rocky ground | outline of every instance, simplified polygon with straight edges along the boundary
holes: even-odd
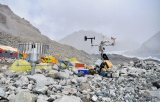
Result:
[[[104,71],[100,74],[92,73],[95,71],[91,71],[86,75],[82,72],[78,73],[76,68],[63,69],[59,70],[57,65],[55,65],[48,71],[44,68],[40,69],[36,69],[36,74],[32,76],[30,71],[24,72],[19,72],[7,71],[0,74],[0,91],[1,101],[6,102],[9,100],[9,102],[156,102],[160,101],[160,65],[153,61],[145,61],[139,60],[133,63],[133,61],[109,68],[108,72]],[[3,69],[8,69],[8,67],[4,67]]]

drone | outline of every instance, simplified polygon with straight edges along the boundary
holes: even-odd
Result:
[[[93,45],[93,40],[95,40],[95,37],[87,38],[87,36],[84,36],[84,41],[87,41],[87,39],[90,39],[91,40],[91,46],[98,46],[99,47],[99,50],[101,54],[101,60],[104,60],[103,56],[104,56],[105,47],[104,46],[114,46],[115,45],[115,40],[117,38],[111,37],[111,41],[108,40],[105,40],[105,36],[103,36],[103,40],[100,43],[99,45]],[[112,41],[112,42],[111,42]]]

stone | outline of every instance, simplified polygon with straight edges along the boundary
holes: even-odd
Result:
[[[0,87],[0,96],[4,98],[6,98],[6,96],[5,89]]]
[[[106,77],[107,76],[107,72],[101,71],[100,74],[101,76]]]
[[[28,92],[23,92],[19,93],[17,95],[13,96],[13,98],[8,101],[10,102],[35,102],[37,99],[37,95],[32,94]]]
[[[65,80],[61,80],[60,83],[62,86],[66,86],[67,85],[67,81]]]
[[[29,90],[32,90],[33,86],[32,84],[29,84],[28,87]]]
[[[3,75],[9,76],[7,77],[12,77],[14,74],[15,73],[11,71],[7,71],[3,73],[5,74]]]
[[[85,77],[79,77],[75,78],[77,80],[77,82],[82,83],[87,81],[87,78]]]
[[[63,72],[59,72],[54,74],[55,75],[55,79],[68,79],[70,75],[68,74],[70,73]]]
[[[76,74],[78,74],[78,68],[72,67],[72,71]]]
[[[19,75],[24,75],[24,72],[17,72],[14,74]]]
[[[42,70],[40,69],[35,69],[35,73],[40,74],[42,74]]]
[[[129,94],[127,94],[123,97],[127,100],[131,100],[129,99],[131,98]]]
[[[81,91],[86,90],[90,88],[90,84],[86,83],[82,83],[80,86],[80,89],[83,90]]]
[[[119,71],[115,72],[112,72],[112,78],[118,78],[119,76]]]
[[[55,78],[55,73],[58,73],[58,71],[54,70],[50,70],[48,74],[45,76]]]
[[[77,89],[73,88],[69,88],[69,93],[73,94],[77,93]]]
[[[54,83],[54,79],[49,77],[48,76],[45,84],[46,85],[50,85]]]
[[[153,91],[156,91],[157,89],[157,87],[151,87],[152,92]]]
[[[87,90],[83,90],[82,93],[83,95],[87,95],[88,91],[87,93]]]
[[[92,98],[93,101],[97,101],[98,97],[95,95],[93,95]]]
[[[78,73],[78,77],[82,77],[86,75],[85,74],[83,71],[81,71]]]
[[[29,83],[29,81],[27,77],[26,76],[22,76],[20,79],[15,82],[16,85],[21,87],[25,85],[26,87]]]
[[[46,86],[41,87],[37,86],[34,90],[33,88],[33,92],[40,94],[46,94],[46,93],[48,89],[48,87]]]
[[[42,74],[33,74],[35,75],[30,76],[32,75],[28,75],[28,79],[31,80],[35,81],[37,83],[36,86],[37,87],[42,87],[46,85],[52,84],[53,83],[53,79],[52,81],[48,81],[51,80],[50,78],[46,77]]]
[[[132,61],[130,61],[130,65],[133,66],[134,66],[134,62]]]
[[[65,69],[64,72],[69,73],[71,75],[73,75],[73,72],[67,69]]]
[[[117,71],[117,67],[115,66],[111,66],[110,69],[111,72],[116,72]]]
[[[139,73],[137,74],[141,75],[146,73],[146,71],[147,70],[138,68],[130,67],[132,68],[128,68],[128,73]]]
[[[110,95],[115,96],[116,96],[115,92],[116,91],[111,89],[110,91]]]
[[[100,81],[102,80],[102,77],[100,75],[96,74],[95,73],[94,78],[93,80]]]
[[[82,102],[82,101],[79,97],[73,96],[64,96],[54,101],[55,102]]]
[[[14,93],[10,94],[7,98],[9,100],[14,99],[12,98],[16,95]]]
[[[160,80],[158,80],[153,82],[152,81],[153,86],[158,87],[156,88],[160,88]]]
[[[40,69],[42,72],[43,73],[45,73],[47,69],[44,67]]]
[[[27,70],[27,75],[31,75],[31,70]]]
[[[139,76],[139,74],[137,73],[129,73],[128,76],[135,78]]]
[[[77,81],[74,77],[72,80],[71,78],[71,83],[76,84],[77,82]]]
[[[107,97],[103,97],[102,100],[106,102],[111,102],[111,99]]]
[[[58,70],[59,69],[57,64],[54,64],[52,67],[53,70]]]
[[[5,65],[0,69],[6,70],[8,67],[9,66]]]
[[[41,93],[38,97],[37,101],[35,102],[49,102],[46,100],[50,99],[45,95],[41,95]]]

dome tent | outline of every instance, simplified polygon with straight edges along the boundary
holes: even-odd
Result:
[[[25,60],[20,59],[20,60],[15,61],[11,66],[9,70],[11,71],[12,70],[16,72],[23,71],[31,70],[31,68],[30,63]],[[48,66],[47,63],[41,63],[37,65],[36,65],[35,69],[37,69],[46,68],[47,70],[52,68],[52,66]],[[20,66],[17,66],[18,63]]]
[[[31,64],[25,60],[19,59],[21,60],[16,60],[11,66],[9,70],[12,70],[16,72],[22,71],[26,71],[31,69],[31,66],[28,66]],[[17,64],[21,65],[23,66],[17,66]],[[24,64],[25,64],[25,65],[24,66]],[[26,67],[26,65],[27,65],[27,66]]]

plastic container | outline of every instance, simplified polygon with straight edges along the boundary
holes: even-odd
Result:
[[[78,69],[78,74],[81,70],[82,71],[86,74],[87,74],[88,69]]]

